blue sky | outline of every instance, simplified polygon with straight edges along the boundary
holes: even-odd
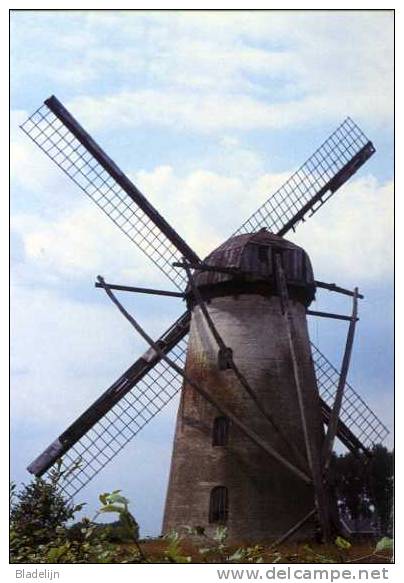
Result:
[[[50,95],[55,93],[198,253],[204,255],[229,236],[349,114],[374,142],[377,152],[361,171],[314,216],[289,237],[309,251],[317,279],[336,282],[350,288],[358,284],[367,298],[360,305],[360,319],[349,380],[388,426],[392,427],[393,379],[392,333],[393,107],[393,19],[391,12],[46,12],[13,12],[12,17],[12,436],[12,473],[18,482],[29,479],[25,466],[132,363],[144,346],[93,283],[99,272],[108,280],[130,284],[170,288],[170,284],[115,227],[17,128],[22,121]],[[98,492],[121,487],[131,500],[143,534],[159,533],[170,458],[176,406],[173,401],[80,496],[94,510]],[[178,300],[132,296],[123,298],[149,331],[158,336],[184,308]],[[311,321],[312,339],[338,367],[347,331],[345,322]],[[349,312],[349,300],[319,290],[313,309]]]

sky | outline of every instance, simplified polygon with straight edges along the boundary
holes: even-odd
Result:
[[[200,256],[204,256],[228,237],[321,143],[349,114],[374,143],[377,153],[321,210],[287,236],[309,252],[317,279],[352,288],[357,285],[364,294],[348,380],[391,430],[393,422],[393,17],[390,11],[245,11],[239,12],[61,11],[14,11],[11,16],[11,313],[12,477],[20,483],[30,480],[25,466],[50,443],[144,351],[144,345],[94,282],[98,274],[115,283],[172,289],[170,283],[64,174],[17,127],[51,94],[56,95]],[[143,535],[159,535],[178,403],[174,399],[76,499],[88,502],[86,513],[95,511],[99,492],[120,488],[128,496]],[[121,298],[150,334],[158,337],[185,308],[179,299],[126,295]],[[311,338],[338,368],[341,361],[347,329],[346,322],[310,319]],[[319,289],[312,309],[350,313],[350,300]],[[385,443],[392,447],[392,434]]]

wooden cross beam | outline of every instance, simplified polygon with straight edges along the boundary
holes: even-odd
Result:
[[[336,285],[335,283],[331,283],[331,284],[319,281],[315,281],[316,286],[322,288],[345,295],[347,295],[353,297],[355,293],[351,291]],[[359,293],[357,293],[357,298],[361,299],[365,299],[363,295]]]
[[[326,312],[309,310],[306,310],[306,314],[308,315],[327,318],[340,320],[351,321],[353,316],[349,316],[338,314]],[[358,318],[356,318],[357,322]]]
[[[203,261],[198,263],[192,262],[187,262],[190,269],[201,271],[207,271],[221,273],[231,275],[238,277],[245,277],[257,275],[263,278],[262,274],[252,271],[244,271],[238,268],[233,267],[217,266],[210,265]],[[317,287],[345,295],[353,296],[353,292],[342,287],[338,286],[334,283],[327,283],[317,280],[313,281]],[[171,265],[175,267],[180,267],[185,268],[185,262],[175,262]],[[357,298],[361,299],[365,298],[362,294],[358,293]]]
[[[165,296],[172,297],[184,298],[185,294],[181,292],[175,292],[167,290],[156,289],[150,288],[136,287],[123,285],[113,284],[108,283],[107,285],[110,289],[120,291],[124,291],[140,293],[145,294]],[[95,288],[104,288],[99,282],[95,282]]]

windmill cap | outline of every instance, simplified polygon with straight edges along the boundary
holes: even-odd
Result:
[[[257,232],[233,236],[208,255],[203,262],[211,266],[240,270],[240,276],[216,271],[195,271],[194,278],[195,282],[205,299],[226,295],[236,295],[244,293],[258,293],[262,295],[277,295],[275,276],[275,254],[280,253],[289,293],[294,298],[308,306],[314,298],[315,292],[315,283],[312,267],[308,254],[299,246],[277,235],[270,233],[264,228]],[[189,284],[186,290],[187,302],[192,305],[194,302]]]

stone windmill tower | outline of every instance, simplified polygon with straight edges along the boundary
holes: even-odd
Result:
[[[228,240],[205,260],[208,265],[236,269],[252,275],[242,279],[216,272],[199,272],[194,281],[200,292],[211,320],[226,346],[230,348],[247,385],[235,378],[234,370],[218,352],[218,345],[207,320],[189,288],[186,299],[192,312],[189,342],[185,371],[188,376],[202,385],[254,431],[305,473],[308,467],[304,446],[305,441],[288,338],[276,277],[276,256],[282,260],[289,294],[289,309],[293,324],[294,345],[300,368],[299,372],[310,446],[314,459],[321,460],[324,435],[320,404],[307,326],[306,309],[314,297],[315,283],[309,258],[302,248],[264,230],[254,234],[238,235]],[[264,540],[270,535],[281,535],[295,521],[313,508],[314,486],[267,454],[213,405],[209,403],[185,382],[179,407],[164,524],[165,531],[189,524],[203,525],[208,534],[220,523],[227,524],[230,536],[240,540]],[[252,399],[246,385],[257,397]]]
[[[348,117],[296,173],[251,216],[232,237],[202,261],[54,96],[50,98],[20,127],[67,174],[168,277],[178,291],[159,290],[111,284],[98,277],[97,287],[102,287],[121,312],[151,346],[28,467],[30,472],[42,477],[62,456],[66,474],[60,488],[70,497],[81,489],[182,389],[167,496],[163,530],[199,525],[209,534],[220,524],[226,524],[233,539],[254,541],[282,538],[284,533],[308,536],[316,522],[326,540],[336,524],[327,482],[329,460],[336,435],[351,451],[368,451],[373,443],[381,443],[388,431],[346,381],[357,315],[358,290],[351,291],[314,279],[310,261],[304,250],[283,238],[286,233],[306,217],[317,211],[375,151],[373,145]],[[112,290],[148,293],[185,299],[188,310],[155,342],[120,303]],[[328,317],[350,321],[341,370],[337,370],[308,339],[307,316]],[[310,311],[309,306],[318,287],[353,297],[353,307],[351,316]]]

